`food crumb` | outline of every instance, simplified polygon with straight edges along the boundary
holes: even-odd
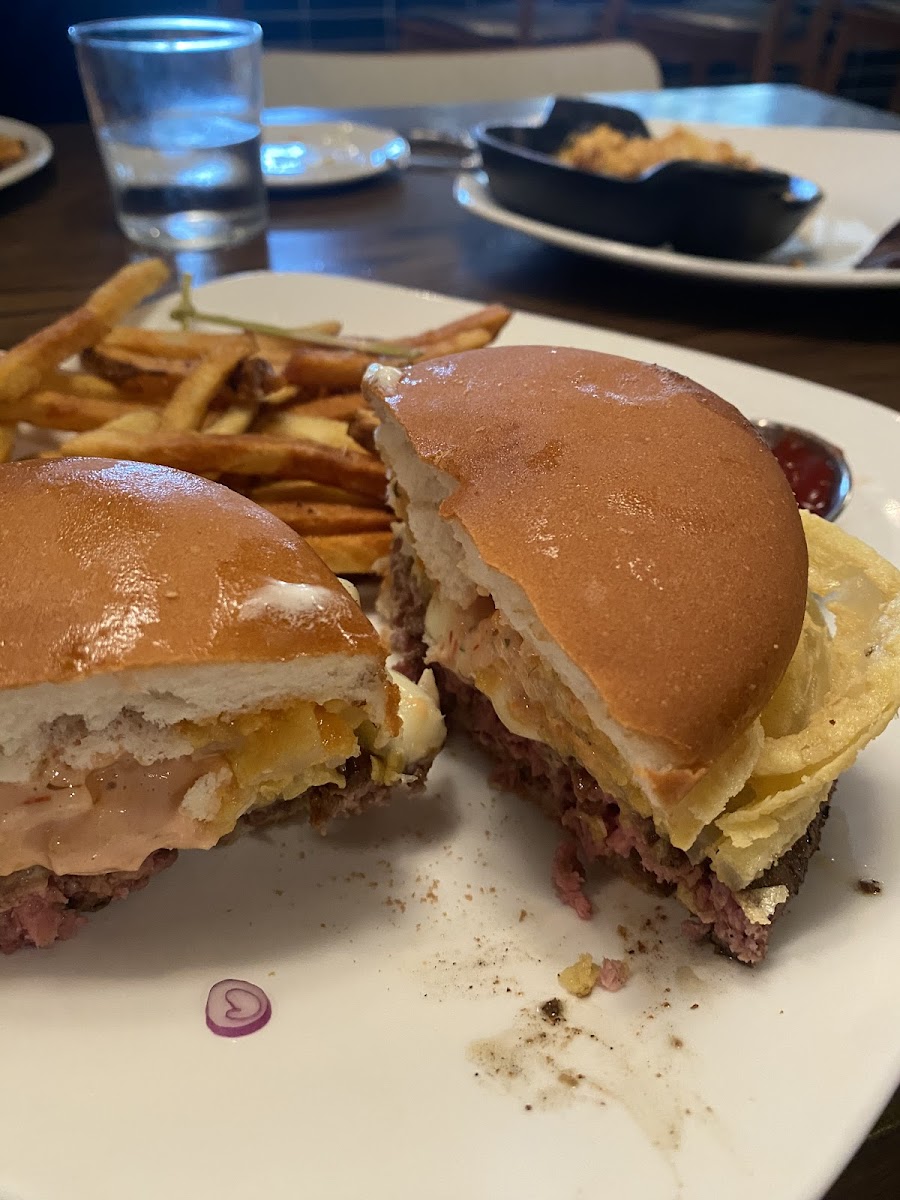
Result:
[[[527,911],[525,909],[521,909],[519,915],[518,919],[520,923],[526,919],[528,915]]]
[[[546,1001],[540,1005],[540,1011],[545,1020],[554,1025],[561,1023],[565,1020],[564,1006],[562,1001],[558,998],[554,997]]]
[[[527,1104],[523,1107],[525,1107],[525,1111],[532,1111],[532,1106],[531,1104]]]
[[[577,1087],[579,1083],[579,1077],[570,1071],[563,1071],[558,1074],[558,1080],[566,1086],[573,1088]]]
[[[675,1035],[671,1035],[669,1040],[672,1047],[678,1049],[683,1048],[684,1044],[683,1040],[679,1037]]]
[[[882,894],[882,882],[874,879],[859,879],[856,884],[856,888],[861,894],[873,896]]]
[[[274,888],[274,893],[275,895],[280,897],[284,895],[284,893],[283,889],[278,888]]]
[[[627,982],[631,972],[626,962],[618,959],[604,958],[600,964],[595,963],[589,953],[579,955],[577,962],[559,972],[558,980],[570,994],[583,998],[589,996],[597,985],[607,991],[614,992],[619,991]]]
[[[690,1007],[691,1010],[695,1010],[699,1008],[699,1004],[695,1002]]]

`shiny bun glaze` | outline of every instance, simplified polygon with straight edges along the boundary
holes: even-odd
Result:
[[[384,654],[374,629],[340,583],[302,539],[271,514],[227,488],[186,473],[147,464],[98,459],[73,458],[0,465],[0,689],[18,688],[134,669],[233,663],[269,663],[329,654],[370,656],[383,666]],[[299,612],[247,602],[275,580],[325,589],[316,596],[325,602]]]
[[[662,367],[577,349],[531,346],[490,348],[368,377],[369,393],[387,404],[420,458],[459,482],[439,511],[466,531],[486,564],[519,585],[547,634],[596,689],[611,717],[627,730],[664,744],[674,763],[691,770],[708,764],[761,710],[782,677],[799,639],[807,593],[807,547],[795,501],[775,459],[736,409],[696,383]]]

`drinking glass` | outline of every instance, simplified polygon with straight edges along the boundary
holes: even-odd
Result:
[[[236,245],[258,234],[267,224],[267,202],[260,161],[261,29],[257,23],[243,20],[196,17],[94,20],[69,28],[93,126],[113,195],[117,219],[126,236],[141,245],[165,250],[214,248]]]

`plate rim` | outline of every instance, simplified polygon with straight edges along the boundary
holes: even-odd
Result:
[[[10,186],[38,172],[51,160],[54,154],[54,145],[49,136],[41,129],[35,125],[5,116],[0,116],[0,132],[21,138],[26,144],[27,153],[24,158],[0,171],[0,189]]]
[[[321,128],[332,127],[346,130],[363,129],[380,137],[384,145],[395,142],[402,143],[396,153],[386,157],[384,162],[376,166],[361,166],[351,175],[345,175],[338,179],[322,178],[307,178],[302,173],[295,176],[281,176],[269,174],[263,170],[264,183],[268,189],[291,190],[308,190],[342,185],[377,177],[396,167],[402,167],[410,154],[409,144],[400,132],[390,127],[345,119],[310,121],[270,122],[264,113],[261,123],[261,145],[272,144],[273,140],[267,136],[271,131],[280,130],[291,131],[296,140],[296,131],[311,126]]]
[[[516,231],[539,241],[590,257],[668,274],[715,280],[722,283],[755,284],[777,287],[870,289],[894,289],[900,287],[900,272],[882,269],[842,270],[802,270],[779,264],[762,264],[702,257],[596,237],[520,215],[500,205],[488,192],[486,173],[482,170],[459,171],[453,182],[453,200],[464,211],[489,223]]]

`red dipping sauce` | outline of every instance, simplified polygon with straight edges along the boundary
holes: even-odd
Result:
[[[782,468],[797,502],[800,507],[820,516],[829,510],[838,482],[838,476],[833,461],[824,449],[793,433],[786,433],[770,444],[770,449]]]

